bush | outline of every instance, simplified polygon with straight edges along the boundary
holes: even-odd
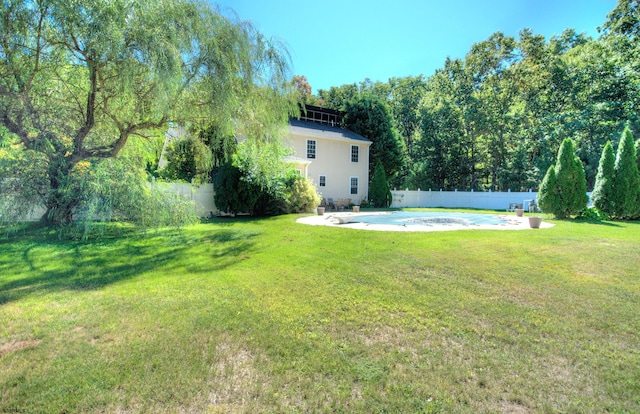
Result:
[[[577,217],[577,219],[588,221],[598,221],[609,220],[610,216],[605,212],[601,210],[596,207],[590,207],[592,208],[587,208],[582,211]]]
[[[173,141],[167,151],[167,166],[164,171],[160,171],[161,177],[173,180],[180,180],[190,182],[202,183],[210,181],[210,174],[213,168],[213,155],[211,149],[198,138],[192,135],[187,135]]]
[[[301,177],[297,171],[289,170],[286,176],[272,177],[272,188],[279,191],[271,191],[267,188],[263,188],[256,183],[251,181],[245,172],[231,163],[225,163],[216,173],[214,181],[216,207],[220,210],[230,214],[248,213],[253,216],[267,216],[294,213],[311,212],[319,205],[320,197],[317,193],[315,188],[308,179]],[[273,181],[280,181],[277,186]]]
[[[260,187],[245,180],[241,169],[230,162],[226,162],[218,170],[214,177],[214,201],[217,209],[230,214],[247,213],[252,212],[260,194]]]
[[[310,180],[297,174],[295,174],[289,182],[288,189],[289,196],[288,203],[288,213],[311,213],[319,205],[321,198]]]

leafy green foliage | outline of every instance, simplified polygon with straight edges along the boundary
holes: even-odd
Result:
[[[609,214],[603,211],[596,207],[591,207],[583,210],[579,214],[576,218],[581,220],[590,221],[602,221],[609,220],[610,218]]]
[[[560,209],[560,198],[559,200],[556,184],[556,177],[555,166],[550,166],[547,171],[541,184],[537,196],[537,204],[543,212],[553,213]]]
[[[320,204],[321,198],[312,182],[296,173],[293,176],[289,178],[287,185],[288,199],[288,203],[287,213],[310,213],[314,211],[316,207]]]
[[[556,189],[559,202],[556,210],[552,212],[559,218],[568,218],[576,215],[582,211],[586,207],[588,200],[586,193],[586,182],[583,165],[579,158],[575,155],[575,151],[573,141],[567,138],[563,142],[559,152],[555,168],[556,172]]]
[[[615,163],[613,181],[613,202],[614,210],[612,216],[622,219],[631,219],[640,217],[640,174],[638,167],[635,147],[633,137],[631,131],[627,125],[622,133],[618,147]]]
[[[543,211],[554,214],[558,218],[567,218],[578,215],[581,211],[585,209],[588,201],[588,197],[586,193],[586,182],[582,163],[575,153],[573,141],[567,137],[563,142],[558,154],[555,167],[550,167],[540,187],[538,195],[538,204]]]
[[[371,182],[369,192],[369,200],[375,207],[382,208],[389,207],[392,201],[392,196],[386,174],[382,163],[378,162],[375,169]]]
[[[223,164],[214,176],[215,202],[218,209],[230,214],[248,213],[254,216],[276,215],[288,213],[310,212],[319,204],[320,198],[314,186],[294,169],[292,165],[284,160],[285,149],[276,143],[258,143],[244,141],[238,148],[238,153],[233,156],[233,161]]]
[[[564,137],[573,137],[577,156],[582,160],[588,189],[594,189],[602,148],[609,141],[616,141],[626,122],[634,131],[640,127],[640,116],[637,110],[640,105],[640,43],[638,39],[640,20],[638,1],[620,1],[607,17],[599,37],[595,39],[571,29],[564,30],[561,34],[547,38],[528,29],[521,30],[516,38],[497,32],[473,45],[463,59],[448,59],[429,77],[392,78],[387,83],[364,81],[319,91],[318,96],[331,108],[345,110],[347,102],[364,94],[371,94],[391,108],[393,125],[400,132],[407,148],[408,161],[395,178],[385,168],[394,185],[402,187],[489,190],[500,191],[535,188],[555,159]]]
[[[48,162],[46,158],[36,151],[26,150],[19,143],[5,147],[0,147],[0,222],[7,223],[15,223],[25,219],[35,212],[41,200],[41,191],[46,187],[48,179],[46,173]]]
[[[369,176],[373,176],[373,168],[379,162],[384,168],[387,176],[392,182],[406,163],[406,148],[404,142],[394,126],[390,111],[385,102],[371,93],[362,93],[346,103],[343,123],[345,127],[365,137],[373,142],[370,147]]]
[[[245,213],[251,212],[259,194],[260,188],[244,180],[242,171],[237,166],[230,162],[220,166],[214,177],[214,201],[218,210],[231,214]]]
[[[200,139],[191,134],[189,134],[173,141],[168,148],[166,156],[168,164],[165,171],[160,173],[162,176],[171,180],[181,180],[189,182],[202,183],[210,181],[210,174],[214,166],[213,154],[210,148]]]
[[[595,207],[604,212],[610,215],[614,212],[614,194],[613,183],[615,162],[615,158],[612,145],[608,141],[603,149],[598,168],[595,185],[591,198]]]
[[[143,139],[166,127],[168,122],[182,123],[207,119],[226,128],[241,124],[243,135],[250,139],[262,139],[284,124],[296,108],[288,83],[288,62],[282,45],[267,40],[248,23],[231,21],[207,4],[196,0],[142,1],[131,2],[113,1],[20,0],[0,3],[0,123],[23,144],[23,150],[34,151],[46,160],[40,173],[49,180],[38,192],[47,212],[43,218],[48,222],[66,224],[75,220],[73,213],[82,202],[69,193],[71,174],[79,163],[115,158],[131,140]],[[20,180],[29,180],[28,176],[15,176]]]

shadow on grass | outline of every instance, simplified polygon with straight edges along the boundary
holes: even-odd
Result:
[[[214,272],[233,265],[255,248],[254,238],[258,233],[211,225],[210,231],[172,230],[155,232],[144,235],[128,233],[128,237],[108,237],[92,242],[64,241],[44,235],[40,230],[22,237],[0,240],[0,305],[31,296],[69,290],[96,290],[118,282],[151,273],[171,277],[200,272]]]

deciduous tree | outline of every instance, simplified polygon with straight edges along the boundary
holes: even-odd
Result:
[[[70,223],[83,202],[71,193],[71,176],[79,163],[87,161],[91,168],[103,160],[117,157],[130,139],[140,138],[172,121],[179,122],[205,118],[218,123],[228,123],[242,118],[248,137],[259,137],[263,126],[286,121],[292,107],[286,85],[288,65],[282,47],[266,39],[249,24],[230,20],[203,2],[188,0],[91,1],[87,0],[17,0],[0,2],[0,122],[18,142],[23,150],[43,160],[41,164],[47,183],[37,191],[47,210],[43,219],[52,223]],[[17,180],[25,180],[24,176],[14,175]]]

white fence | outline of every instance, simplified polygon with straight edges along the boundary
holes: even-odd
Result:
[[[425,207],[464,208],[471,208],[495,210],[505,210],[516,203],[528,211],[530,203],[535,203],[537,192],[485,192],[463,191],[434,191],[430,190],[424,191],[392,190],[393,199],[391,207],[397,208],[410,207]]]
[[[185,183],[160,183],[152,182],[150,186],[166,191],[175,193],[184,198],[192,201],[194,210],[198,216],[203,217],[209,216],[217,211],[214,200],[214,192],[213,183],[198,185],[198,186]],[[42,206],[37,206],[31,214],[26,217],[26,221],[38,221],[47,210]]]
[[[450,208],[470,208],[494,210],[506,210],[515,204],[529,212],[529,206],[536,202],[537,192],[532,191],[524,192],[492,192],[456,191],[435,191],[429,190],[425,191],[417,190],[391,190],[393,198],[391,207],[396,208],[412,207],[433,208],[437,207]],[[592,193],[588,192],[589,202],[591,206],[590,198]]]
[[[193,185],[185,183],[152,183],[151,186],[158,186],[167,191],[173,192],[184,198],[193,201],[194,209],[199,216],[204,217],[209,216],[217,211],[214,200],[214,191],[213,184],[211,183],[199,185]]]

